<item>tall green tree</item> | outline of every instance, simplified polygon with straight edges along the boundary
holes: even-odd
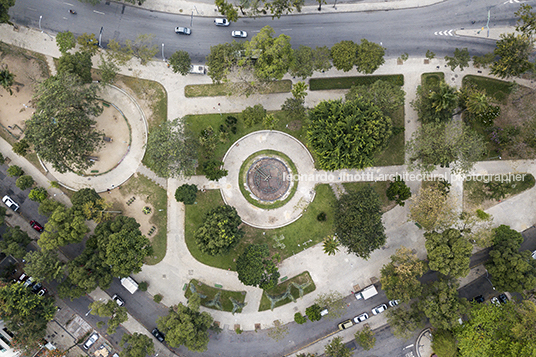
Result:
[[[438,356],[451,357],[457,357],[458,355],[457,341],[455,337],[451,331],[442,329],[434,329],[432,332],[432,349],[436,352]]]
[[[392,132],[392,123],[390,118],[384,115],[378,107],[362,98],[359,97],[352,101],[332,100],[320,102],[316,107],[309,112],[309,126],[307,132],[307,136],[310,146],[317,156],[319,167],[325,170],[337,170],[345,168],[353,168],[360,169],[374,165],[374,155],[386,145]]]
[[[177,188],[174,195],[177,202],[182,202],[186,205],[191,205],[195,203],[197,196],[198,189],[196,185],[194,184],[184,184]]]
[[[179,73],[182,75],[187,75],[191,68],[191,61],[189,53],[182,50],[180,50],[173,53],[169,59],[170,64],[174,73]]]
[[[454,56],[453,57],[447,56],[445,56],[445,61],[447,61],[447,64],[451,69],[453,72],[459,65],[461,72],[465,68],[469,66],[470,57],[469,52],[467,48],[463,48],[463,49],[456,48],[454,52]]]
[[[77,52],[73,54],[66,52],[58,59],[57,68],[57,73],[68,73],[73,75],[77,75],[83,83],[91,83],[92,81],[91,71],[92,65],[91,54],[87,52]]]
[[[451,227],[457,220],[457,216],[455,210],[454,202],[442,188],[438,183],[425,187],[421,187],[417,196],[413,197],[410,207],[410,211],[409,218],[417,223],[426,231],[442,230]]]
[[[470,270],[470,259],[473,247],[466,237],[462,236],[461,231],[454,229],[448,229],[440,233],[434,232],[425,233],[425,244],[428,254],[429,267],[433,270],[440,272],[441,274],[450,276],[455,278],[467,276]]]
[[[397,176],[394,182],[391,182],[386,192],[386,195],[389,200],[395,200],[398,205],[403,206],[406,204],[403,202],[411,197],[411,190],[405,183],[400,176]]]
[[[533,50],[533,41],[531,37],[524,34],[519,34],[509,33],[507,34],[500,34],[500,40],[496,42],[496,47],[493,53],[500,58],[491,64],[490,69],[490,73],[501,78],[515,77],[533,68],[534,64],[530,62],[529,57]]]
[[[492,277],[492,281],[496,289],[503,291],[517,292],[521,293],[526,290],[530,290],[536,288],[536,260],[532,259],[530,251],[518,251],[523,239],[520,233],[505,225],[502,225],[494,229],[493,246],[489,254],[491,259],[484,265]]]
[[[424,316],[418,307],[416,302],[407,307],[403,305],[387,311],[386,314],[388,322],[391,328],[392,333],[398,338],[409,339],[416,330],[424,327]]]
[[[235,208],[224,204],[213,209],[206,214],[203,224],[195,231],[194,235],[198,248],[203,252],[212,255],[219,255],[228,253],[230,249],[238,244],[239,239],[243,236],[243,231],[237,227],[241,226],[242,221]]]
[[[231,43],[227,43],[211,46],[210,53],[206,58],[206,64],[208,67],[208,76],[212,79],[214,83],[219,83],[227,80],[227,77],[231,72],[235,66],[237,66],[240,58],[240,54],[245,52],[243,43],[234,41]]]
[[[361,331],[357,331],[354,336],[356,341],[363,349],[368,351],[374,347],[376,342],[376,338],[374,336],[374,332],[371,330],[369,325],[365,325]]]
[[[35,150],[43,160],[51,163],[54,168],[60,172],[75,171],[83,171],[93,164],[86,158],[103,145],[103,134],[98,132],[93,128],[96,122],[93,118],[100,115],[102,111],[97,94],[97,85],[83,85],[77,77],[67,73],[58,73],[58,75],[47,79],[39,85],[35,96],[36,110],[31,119],[26,122],[25,138],[33,144]]]
[[[328,255],[335,255],[336,253],[339,249],[338,247],[340,243],[338,241],[335,237],[336,236],[329,236],[324,238],[323,243],[323,251]]]
[[[101,55],[101,59],[100,63],[98,67],[100,71],[101,82],[104,84],[109,84],[113,83],[119,71],[119,68],[115,61],[111,60],[109,56],[105,57]]]
[[[63,275],[64,265],[58,258],[56,251],[39,250],[41,251],[34,251],[26,253],[24,257],[26,261],[25,271],[28,275],[33,277],[37,281],[43,281],[50,282],[59,278]]]
[[[281,33],[278,37],[274,37],[275,30],[269,26],[265,26],[249,41],[244,44],[246,57],[257,57],[254,66],[254,73],[257,78],[261,80],[280,80],[289,70],[290,66],[294,60],[293,51],[290,42],[290,37]],[[246,59],[240,59],[241,65],[246,63]]]
[[[73,33],[69,31],[65,31],[63,32],[59,32],[56,36],[56,43],[59,49],[62,54],[67,53],[68,51],[76,46],[76,39]]]
[[[111,335],[115,333],[119,325],[124,322],[128,320],[127,310],[124,306],[120,306],[113,300],[109,300],[105,303],[101,301],[96,301],[92,302],[89,306],[92,315],[97,315],[101,317],[109,317],[107,324],[108,324],[107,333]]]
[[[323,72],[328,70],[332,67],[331,60],[331,52],[329,48],[325,46],[321,47],[316,46],[313,50],[313,71],[321,71]]]
[[[383,266],[381,270],[381,276],[380,280],[387,297],[392,300],[399,300],[403,302],[408,302],[413,298],[421,296],[422,292],[422,286],[419,278],[424,274],[427,269],[426,263],[418,259],[416,255],[409,249],[402,246],[391,257],[391,262]]]
[[[420,308],[429,319],[430,323],[434,328],[447,329],[452,329],[459,325],[458,320],[461,316],[467,312],[468,304],[466,300],[459,298],[457,288],[458,290],[459,284],[453,280],[447,279],[441,279],[430,284],[426,289],[425,296],[420,302]]]
[[[8,70],[7,65],[0,69],[0,85],[7,91],[12,95],[13,93],[11,89],[11,87],[14,83],[14,81],[15,75],[11,72]],[[0,6],[0,12],[1,10],[1,4]],[[1,12],[0,14],[0,19],[1,17]]]
[[[384,57],[385,53],[385,48],[378,44],[369,41],[365,39],[362,39],[360,44],[357,47],[357,51],[355,63],[356,67],[359,72],[367,74],[371,74],[377,70],[381,65],[385,63]]]
[[[34,185],[35,181],[33,179],[30,175],[22,175],[24,176],[20,176],[16,181],[16,185],[19,189],[23,191],[30,188]]]
[[[312,76],[314,70],[313,55],[313,51],[310,47],[306,46],[300,45],[298,49],[294,51],[294,60],[290,67],[290,74],[298,77],[304,79],[308,77]]]
[[[153,44],[154,36],[153,34],[139,34],[134,41],[128,40],[125,41],[125,45],[133,55],[139,59],[142,65],[145,65],[158,53],[159,49],[157,45]]]
[[[14,334],[13,340],[11,341],[16,349],[22,350],[25,355],[31,354],[34,349],[39,347],[42,340],[45,336],[48,322],[52,320],[56,311],[56,307],[53,298],[37,296],[22,284],[14,283],[0,286],[0,318],[4,321],[6,328]]]
[[[469,357],[490,356],[498,356],[511,357],[536,355],[536,336],[534,329],[536,322],[536,305],[531,301],[526,300],[520,303],[510,302],[499,307],[492,304],[480,304],[473,306],[469,314],[469,320],[455,330],[460,355]]]
[[[272,15],[272,19],[281,17],[281,15],[292,13],[296,9],[299,13],[304,4],[304,0],[273,0],[264,2],[264,8],[269,11]]]
[[[232,4],[224,0],[215,0],[215,4],[217,8],[221,15],[226,17],[230,22],[234,22],[238,20],[238,13],[237,11]]]
[[[73,207],[69,208],[66,208],[62,205],[58,205],[50,215],[48,221],[44,226],[45,230],[42,232],[38,241],[38,245],[45,250],[53,250],[61,246],[64,246],[68,244],[81,242],[85,234],[89,232],[89,229],[85,222],[85,217],[82,211]]]
[[[536,32],[536,13],[532,12],[532,6],[526,4],[522,4],[518,10],[515,14],[518,18],[516,25],[516,31],[522,33],[527,36],[533,36]]]
[[[83,188],[79,190],[75,192],[74,192],[70,199],[73,206],[77,206],[76,207],[81,209],[86,203],[90,202],[94,203],[98,201],[100,198],[99,194],[92,188]]]
[[[238,279],[246,285],[253,286],[258,286],[262,289],[268,290],[276,286],[280,275],[277,268],[274,263],[270,258],[270,253],[267,244],[253,244],[248,246],[238,258],[236,262],[236,270],[238,274]]]
[[[9,8],[15,5],[15,0],[1,0],[0,3],[0,23],[6,23],[8,22],[10,18],[8,12]]]
[[[386,240],[385,231],[382,221],[382,215],[381,204],[379,196],[371,186],[367,185],[361,189],[341,196],[335,207],[335,216],[339,218],[335,221],[335,230],[338,239],[342,245],[346,247],[349,253],[354,253],[361,258],[368,259],[373,251],[384,245]]]
[[[190,176],[195,174],[195,168],[197,160],[197,154],[198,143],[194,135],[185,125],[183,119],[174,119],[176,120],[163,122],[159,127],[150,131],[147,144],[145,160],[148,167],[159,176],[164,178],[177,177],[181,175]]]
[[[325,356],[332,357],[348,357],[352,356],[352,352],[345,345],[342,341],[342,337],[335,337],[330,343],[325,346]]]
[[[333,61],[333,66],[337,69],[346,72],[350,71],[354,66],[356,62],[358,49],[358,45],[352,41],[346,40],[340,42],[335,44],[331,48],[331,52],[330,54]]]
[[[451,120],[454,111],[458,105],[458,96],[455,88],[450,86],[443,81],[437,82],[429,80],[417,87],[417,95],[415,100],[411,102],[412,107],[417,111],[419,121],[423,123],[430,123],[447,122]]]
[[[352,86],[350,90],[346,95],[346,100],[353,100],[359,97],[361,97],[373,103],[381,109],[384,114],[390,116],[397,110],[404,105],[405,93],[400,86],[393,83],[381,80],[377,80],[371,85],[364,85]]]
[[[171,307],[167,316],[162,316],[157,319],[157,325],[159,329],[166,334],[166,342],[172,347],[178,347],[183,345],[191,351],[202,352],[206,350],[209,340],[208,329],[213,325],[213,318],[208,312],[199,312],[199,306],[192,306],[189,301],[189,305],[185,306],[181,303],[173,307]]]
[[[153,340],[149,337],[143,334],[137,333],[130,334],[124,334],[121,340],[121,345],[123,346],[123,350],[119,353],[120,357],[146,357],[147,355],[152,356],[154,353],[154,344]]]
[[[77,38],[77,42],[79,45],[81,49],[80,51],[89,53],[92,57],[98,50],[98,41],[93,33],[89,34],[88,33],[84,33]]]
[[[31,241],[31,239],[26,232],[22,231],[18,225],[14,227],[7,227],[5,232],[2,234],[0,242],[0,251],[7,255],[11,255],[17,259],[21,259],[25,256],[26,252],[26,247]]]

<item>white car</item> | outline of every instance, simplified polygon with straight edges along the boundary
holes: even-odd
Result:
[[[536,250],[532,252],[532,258],[535,259],[536,259]]]
[[[175,29],[175,33],[185,35],[190,35],[191,33],[191,29],[186,27],[176,27]]]
[[[94,332],[85,343],[84,342],[83,348],[87,350],[99,339],[99,336],[97,332]]]
[[[377,315],[383,312],[387,309],[387,305],[386,304],[382,304],[372,309],[372,313],[375,315]]]
[[[230,22],[225,18],[218,18],[214,19],[214,24],[217,26],[229,26],[230,24]]]
[[[388,303],[390,307],[394,307],[398,305],[399,304],[399,300],[390,300]]]
[[[112,296],[112,300],[113,300],[118,304],[116,305],[121,306],[125,305],[125,302],[124,301],[119,295],[115,294]]]
[[[7,195],[2,198],[2,202],[9,208],[16,212],[19,208],[20,206],[12,199]]]
[[[247,38],[247,32],[245,31],[232,31],[231,33],[232,37],[237,38]]]
[[[353,318],[355,324],[357,324],[364,321],[369,318],[369,315],[367,313],[363,313]]]

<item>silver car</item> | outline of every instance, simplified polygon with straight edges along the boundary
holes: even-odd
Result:
[[[19,208],[19,205],[12,199],[7,195],[3,197],[2,200],[6,206],[16,212]]]
[[[247,32],[245,31],[232,31],[231,33],[232,37],[237,38],[247,38]]]
[[[190,35],[191,33],[191,29],[186,27],[176,27],[175,29],[175,33],[185,35]]]
[[[363,313],[353,318],[355,324],[357,324],[364,321],[369,318],[369,317],[367,313]]]
[[[382,304],[372,309],[372,313],[375,315],[377,315],[381,313],[387,309],[387,305],[386,304]]]
[[[99,336],[97,332],[94,332],[85,343],[84,342],[83,348],[87,350],[99,339]]]

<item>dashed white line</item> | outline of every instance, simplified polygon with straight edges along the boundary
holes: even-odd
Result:
[[[98,14],[105,15],[105,13],[103,12],[98,11],[94,10],[93,11],[93,12]]]
[[[290,31],[293,29],[281,29],[281,31]]]

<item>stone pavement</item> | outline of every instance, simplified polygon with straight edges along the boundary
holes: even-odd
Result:
[[[282,306],[274,311],[257,312],[262,290],[245,286],[238,281],[236,273],[206,266],[195,260],[188,251],[184,238],[184,206],[174,200],[173,195],[176,188],[184,182],[193,182],[206,189],[220,188],[222,183],[212,182],[200,177],[194,177],[189,180],[179,179],[168,180],[168,248],[166,256],[162,262],[154,266],[144,266],[142,272],[135,277],[149,282],[149,293],[161,293],[164,297],[163,303],[169,306],[186,300],[179,289],[193,277],[210,285],[221,284],[225,289],[246,291],[247,305],[242,313],[234,315],[213,310],[207,310],[223,325],[232,326],[237,323],[245,330],[253,330],[256,322],[264,328],[270,327],[277,318],[283,323],[291,321],[296,310],[303,312],[313,301],[319,293],[334,290],[348,293],[355,284],[368,285],[373,277],[378,278],[381,266],[400,245],[415,249],[420,259],[426,256],[422,232],[412,223],[407,221],[407,207],[397,207],[386,213],[383,218],[388,238],[386,246],[374,252],[368,262],[340,251],[334,258],[325,255],[320,244],[298,253],[280,264],[281,275],[291,277],[308,270],[317,286],[317,290],[295,303]],[[227,97],[195,98],[184,98],[184,85],[210,82],[209,77],[189,76],[183,77],[172,73],[163,62],[153,62],[144,67],[132,61],[129,66],[121,69],[121,74],[130,75],[129,67],[142,78],[154,80],[163,84],[169,95],[168,115],[170,119],[193,113],[237,112],[259,100],[268,109],[277,109],[289,94],[262,95],[235,98],[231,101]],[[400,73],[405,77],[404,90],[408,93],[406,99],[406,139],[410,138],[417,127],[416,115],[409,103],[419,82],[421,73],[442,70],[450,84],[460,84],[462,75],[471,74],[487,75],[489,71],[467,68],[462,72],[449,70],[442,59],[434,59],[425,65],[422,58],[410,58],[401,65],[397,64],[396,59],[386,59],[386,63],[374,75]],[[536,218],[533,210],[516,210],[514,215],[510,202],[530,208],[536,198],[536,189],[532,189],[487,210],[501,221],[507,222],[514,228],[519,230],[533,224]],[[0,26],[0,36],[5,41],[51,56],[59,57],[59,53],[48,35],[22,28],[16,33],[6,24]],[[476,172],[508,172],[514,169],[530,171],[534,162],[509,162],[494,161],[477,164]],[[343,91],[310,92],[306,100],[310,108],[321,100],[340,97]],[[41,186],[48,187],[45,176],[21,157],[15,162],[34,177]],[[332,70],[314,75],[317,77],[357,75],[356,72],[343,72]],[[404,170],[403,167],[367,169],[371,171],[391,173]],[[0,139],[0,150],[4,153],[10,153],[10,145]],[[530,81],[516,80],[522,84],[534,87]],[[419,185],[411,185],[414,192]],[[352,274],[339,274],[350,270]],[[16,158],[11,152],[8,156]]]

